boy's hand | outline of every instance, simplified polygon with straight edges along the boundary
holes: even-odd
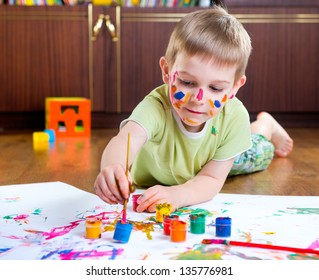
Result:
[[[155,212],[156,208],[156,204],[167,203],[172,205],[172,211],[176,210],[179,206],[178,205],[178,197],[176,197],[174,188],[172,187],[167,187],[159,185],[158,185],[148,188],[138,200],[137,202],[138,202],[137,212],[141,212],[146,211],[151,212]]]
[[[114,164],[116,165],[107,166],[99,173],[94,184],[94,189],[96,194],[104,201],[110,204],[119,204],[117,203],[124,204],[124,199],[128,199],[129,195],[129,186],[132,182],[129,174],[128,176],[129,178],[126,177],[125,170],[123,166],[119,164]]]

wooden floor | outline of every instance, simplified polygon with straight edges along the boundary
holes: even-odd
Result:
[[[115,129],[93,130],[90,138],[60,138],[46,151],[38,152],[34,151],[32,143],[32,132],[0,134],[0,186],[14,184],[59,181],[67,183],[84,190],[91,192],[95,178],[99,171],[99,164],[102,151],[109,140],[118,131]],[[319,195],[319,129],[300,129],[295,128],[287,130],[294,140],[295,147],[293,153],[286,159],[275,158],[268,170],[254,174],[238,176],[228,179],[222,191],[226,193],[247,194],[280,195]]]

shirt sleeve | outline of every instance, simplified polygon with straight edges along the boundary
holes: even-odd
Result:
[[[151,93],[142,100],[135,108],[129,118],[121,122],[120,127],[121,128],[129,121],[133,121],[137,123],[143,127],[146,131],[148,140],[152,139],[152,140],[156,141],[156,138],[159,137],[159,132],[162,131],[162,127],[164,123],[165,117],[165,104],[160,98],[155,96]]]

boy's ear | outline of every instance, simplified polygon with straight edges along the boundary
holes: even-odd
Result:
[[[164,56],[160,58],[159,63],[162,73],[162,78],[164,83],[169,84],[169,69],[167,61],[165,57]]]
[[[246,77],[244,74],[243,76],[238,79],[238,80],[234,85],[230,93],[229,98],[230,99],[234,98],[236,95],[238,91],[246,82]]]

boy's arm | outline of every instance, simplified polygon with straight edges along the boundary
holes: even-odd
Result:
[[[127,148],[128,133],[130,133],[130,144],[129,167],[140,149],[147,140],[147,135],[144,129],[140,125],[135,122],[129,121],[119,132],[116,136],[111,139],[104,150],[102,155],[100,168],[101,170],[95,181],[94,188],[97,195],[103,200],[109,203],[123,203],[124,199],[128,198],[129,194],[129,183],[125,175]]]
[[[223,161],[216,161],[212,160],[206,164],[200,172],[196,176],[185,183],[184,184],[167,187],[158,185],[146,190],[143,195],[138,201],[139,205],[136,211],[141,212],[145,210],[154,213],[156,204],[166,202],[172,204],[174,210],[181,207],[192,205],[204,202],[209,200],[219,193],[222,188],[234,161],[234,158]]]
[[[195,177],[184,184],[185,185],[176,186],[176,196],[180,198],[180,203],[185,206],[201,203],[207,201],[211,199],[219,193],[222,188],[234,162],[235,158],[224,161],[216,161],[212,160],[206,164],[203,168]],[[179,195],[183,193],[187,193],[187,195],[181,196]]]

